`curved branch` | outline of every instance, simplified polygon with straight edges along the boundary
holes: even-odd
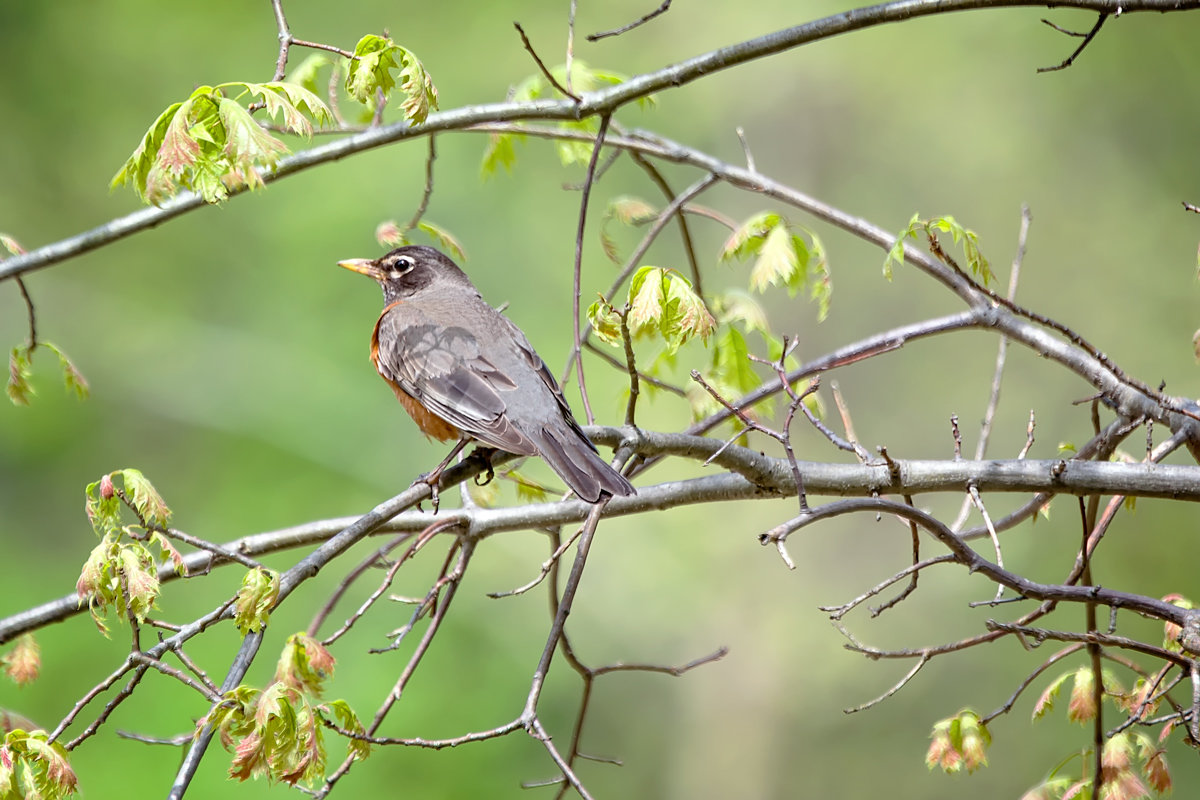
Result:
[[[973,573],[977,572],[1027,598],[1055,602],[1093,603],[1119,609],[1127,609],[1157,619],[1174,622],[1182,627],[1197,617],[1200,613],[1156,598],[1094,586],[1046,584],[1030,580],[1005,569],[981,556],[937,518],[912,506],[880,498],[863,498],[836,502],[814,509],[760,536],[762,544],[770,544],[816,522],[852,513],[888,513],[919,524],[955,555],[958,561]],[[1145,652],[1186,665],[1191,662],[1187,656],[1121,638],[1120,645]],[[1091,632],[1077,635],[1088,640],[1116,644],[1118,638]],[[989,622],[989,629],[1012,632],[1008,623]],[[1065,635],[1054,637],[1070,641]]]
[[[1046,6],[1045,0],[901,0],[841,13],[705,53],[669,67],[638,76],[618,85],[584,94],[581,101],[545,99],[477,105],[431,114],[423,124],[414,126],[405,121],[375,127],[282,159],[276,168],[261,175],[266,184],[318,165],[401,140],[483,123],[523,120],[566,120],[611,113],[622,106],[659,91],[676,88],[710,74],[826,38],[861,29],[936,14],[977,9]],[[161,223],[205,204],[198,196],[187,191],[155,208],[143,209],[80,234],[5,260],[0,266],[0,281],[75,257]],[[1142,11],[1168,12],[1200,8],[1200,0],[1069,0],[1056,5],[1108,14],[1127,14]],[[230,198],[246,190],[230,190]]]

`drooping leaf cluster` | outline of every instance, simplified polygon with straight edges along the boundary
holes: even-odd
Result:
[[[157,547],[162,560],[169,560],[182,575],[184,568],[182,557],[163,533],[168,527],[171,512],[153,485],[136,468],[115,471],[88,485],[85,491],[87,515],[101,541],[92,551],[81,570],[75,591],[87,602],[96,626],[107,635],[108,629],[105,618],[108,608],[115,608],[119,615],[130,614],[141,623],[155,605],[160,590],[158,574],[160,564],[149,548]],[[123,508],[131,512],[138,518],[136,523],[126,524],[123,519]]]
[[[58,357],[67,391],[75,393],[79,399],[86,399],[89,393],[88,382],[61,348],[51,342],[40,339],[36,341],[28,341],[11,349],[9,363],[9,377],[6,388],[7,395],[14,405],[29,405],[35,392],[32,383],[32,359],[37,347],[45,347]],[[26,252],[14,237],[0,232],[0,243],[11,255],[19,255]]]
[[[323,778],[327,755],[323,731],[328,723],[360,736],[365,730],[346,701],[319,702],[326,683],[333,675],[334,659],[326,648],[307,634],[299,633],[288,638],[278,662],[274,680],[264,689],[240,686],[226,693],[223,702],[198,723],[197,729],[207,724],[214,726],[224,747],[234,754],[228,775],[239,780],[264,777],[273,782],[314,784]],[[351,754],[360,760],[370,754],[370,746],[360,739],[350,738],[348,744]]]

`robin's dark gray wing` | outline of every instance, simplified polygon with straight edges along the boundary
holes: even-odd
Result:
[[[379,342],[378,367],[381,373],[419,401],[432,412],[488,446],[521,455],[536,455],[536,444],[512,422],[506,413],[507,406],[500,393],[514,391],[518,386],[481,353],[478,339],[463,328],[441,326],[436,324],[403,322],[395,313],[389,313],[379,320],[378,338]]]
[[[579,426],[561,390],[550,372],[520,329],[506,317],[502,317],[522,358],[553,396],[558,406],[558,414],[531,421],[527,430],[541,455],[560,477],[582,498],[591,502],[597,501],[602,490],[614,496],[627,496],[635,493],[633,486],[604,460]]]

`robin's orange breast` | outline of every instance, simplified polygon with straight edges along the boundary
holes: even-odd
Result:
[[[446,441],[460,438],[460,432],[458,428],[427,409],[422,403],[385,375],[380,368],[379,357],[378,324],[372,334],[370,357],[377,370],[392,389],[402,406],[425,435],[441,441]]]

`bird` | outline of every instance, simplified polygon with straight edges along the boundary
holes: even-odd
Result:
[[[424,435],[440,441],[459,440],[443,466],[470,441],[521,456],[540,456],[580,499],[594,504],[604,496],[629,496],[636,493],[629,481],[603,459],[577,423],[560,388],[522,330],[484,300],[463,269],[438,249],[421,245],[405,245],[375,259],[347,259],[337,265],[374,279],[382,287],[384,306],[371,334],[370,359]],[[438,468],[429,480],[434,489]]]

